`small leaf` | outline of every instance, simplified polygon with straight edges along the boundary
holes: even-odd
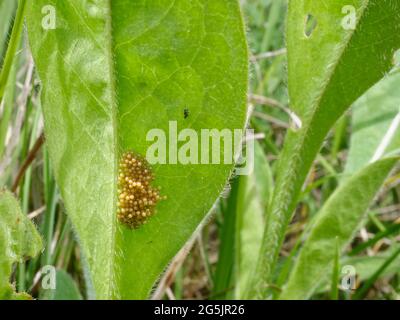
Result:
[[[354,300],[363,299],[368,292],[368,291],[371,287],[378,279],[387,270],[391,264],[395,262],[396,260],[400,255],[400,248],[398,248],[379,268],[364,284],[355,294],[353,297]]]
[[[50,300],[82,300],[82,296],[79,290],[75,281],[69,274],[62,270],[56,270],[56,289],[49,289],[43,290],[43,295],[41,299]]]
[[[344,257],[342,260],[342,265],[350,265],[354,266],[355,270],[357,271],[357,275],[361,281],[367,280],[373,276],[379,269],[400,247],[399,245],[395,244],[386,251],[373,256],[366,256]],[[398,258],[384,270],[383,275],[388,276],[395,274],[399,272],[400,257],[396,257]]]
[[[27,294],[16,294],[9,283],[9,279],[12,271],[12,265],[17,262],[22,262],[27,257],[34,257],[39,254],[42,248],[42,241],[40,236],[32,222],[22,213],[18,202],[10,192],[0,190],[0,300],[5,299],[23,299],[29,297]]]
[[[321,281],[327,277],[332,267],[336,250],[336,243],[333,239],[337,238],[337,246],[340,253],[352,239],[362,222],[364,215],[370,204],[390,172],[399,159],[397,158],[388,158],[374,163],[363,169],[340,186],[329,199],[318,214],[313,226],[300,252],[288,281],[280,297],[282,299],[308,299],[317,288]]]

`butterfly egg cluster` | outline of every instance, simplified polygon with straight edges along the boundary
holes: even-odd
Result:
[[[118,220],[122,223],[131,228],[137,228],[144,224],[154,214],[156,204],[161,200],[167,198],[160,196],[160,188],[153,188],[151,184],[154,179],[154,177],[147,162],[144,158],[137,155],[131,152],[127,152],[122,155],[119,165],[118,190],[118,211],[117,209]]]

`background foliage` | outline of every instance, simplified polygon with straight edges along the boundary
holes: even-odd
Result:
[[[284,286],[288,282],[292,289],[301,283],[304,290],[309,279],[305,276],[291,274],[291,270],[303,270],[302,261],[306,260],[311,266],[329,265],[324,281],[307,293],[312,299],[398,299],[400,295],[400,227],[400,179],[396,172],[386,179],[392,163],[388,160],[378,163],[365,175],[366,168],[399,111],[400,94],[398,89],[400,81],[397,71],[393,71],[354,103],[351,109],[341,117],[328,137],[313,164],[294,216],[284,236],[277,265],[269,288],[273,297],[291,298]],[[285,21],[287,6],[286,0],[242,0],[242,5],[247,26],[247,33],[251,54],[250,91],[248,104],[253,109],[250,124],[257,131],[255,170],[252,175],[233,178],[214,210],[214,215],[191,242],[175,257],[153,293],[153,298],[178,299],[184,298],[205,299],[244,298],[247,294],[247,288],[263,236],[267,207],[272,197],[277,171],[277,159],[281,153],[285,135],[292,122],[289,107],[285,34]],[[4,98],[0,108],[0,185],[15,190],[20,200],[22,213],[35,223],[44,241],[44,252],[35,258],[16,265],[11,278],[18,292],[27,291],[35,298],[52,299],[86,299],[91,289],[85,280],[81,249],[77,242],[53,176],[46,145],[42,143],[43,123],[38,80],[24,31],[21,36],[4,90]],[[350,244],[331,239],[329,249],[334,255],[306,255],[314,250],[311,243],[297,262],[293,259],[312,226],[320,226],[309,234],[316,244],[327,236],[325,225],[347,222],[331,221],[328,213],[346,211],[341,199],[335,203],[341,192],[347,195],[350,204],[358,192],[345,187],[348,179],[357,180],[360,185],[366,184],[366,180],[385,185],[372,204],[364,204],[368,214],[356,218],[354,225],[360,226]],[[6,49],[11,37],[11,24],[16,15],[16,2],[4,0],[0,4],[0,53],[0,61],[4,62]],[[49,264],[58,267],[56,292],[40,289],[40,268]],[[343,266],[352,265],[357,271],[357,289],[352,291],[337,290],[342,276]],[[395,130],[386,154],[395,155],[399,150],[400,136],[399,130]],[[20,180],[19,174],[28,160],[29,166]],[[371,178],[371,172],[379,173],[376,179]],[[358,171],[357,177],[348,178]],[[301,299],[302,292],[297,293]]]

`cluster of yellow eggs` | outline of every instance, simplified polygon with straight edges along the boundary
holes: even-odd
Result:
[[[142,157],[137,155],[132,152],[126,152],[121,157],[119,165],[118,190],[118,207],[117,212],[118,220],[125,225],[131,228],[138,228],[148,220],[155,212],[155,207],[158,202],[166,197],[160,196],[160,188],[154,188],[151,184],[154,179],[154,177],[146,160]]]

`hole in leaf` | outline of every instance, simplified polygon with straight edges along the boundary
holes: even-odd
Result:
[[[307,37],[310,37],[317,26],[317,19],[311,14],[306,15],[305,28],[304,32]]]

